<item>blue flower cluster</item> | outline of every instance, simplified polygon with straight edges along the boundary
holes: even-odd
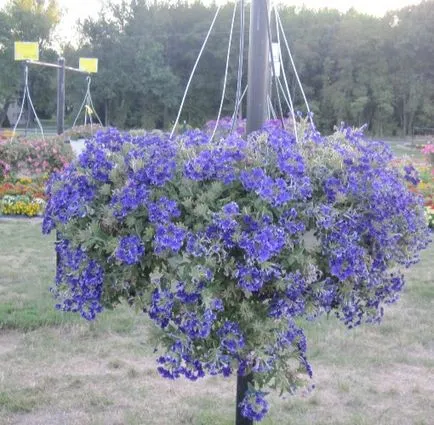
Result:
[[[116,258],[124,264],[128,265],[132,265],[138,263],[145,252],[143,244],[140,238],[136,234],[131,236],[126,236],[121,238],[118,246],[115,253]]]
[[[60,303],[56,304],[56,308],[64,311],[77,312],[84,318],[88,320],[93,320],[98,312],[102,312],[102,306],[100,301],[103,290],[104,274],[103,268],[94,260],[90,259],[84,250],[80,248],[73,248],[68,240],[59,240],[56,246],[56,251],[60,260],[57,265],[56,276],[56,286],[51,291],[56,298],[60,299]]]
[[[259,379],[242,403],[243,415],[261,421],[269,408],[261,388],[273,380],[287,383],[281,390],[294,391],[302,374],[312,377],[303,322],[331,312],[349,327],[380,320],[385,304],[396,301],[405,282],[398,267],[407,267],[417,261],[419,251],[427,245],[430,238],[420,198],[407,189],[408,182],[417,183],[417,175],[411,167],[399,171],[393,163],[391,153],[384,144],[365,140],[361,131],[341,127],[333,137],[324,137],[309,127],[298,140],[275,123],[271,123],[245,140],[238,134],[224,136],[223,131],[211,142],[209,133],[193,129],[171,140],[167,135],[152,134],[136,137],[111,129],[87,142],[85,151],[64,173],[53,178],[48,187],[49,198],[42,231],[59,230],[63,240],[58,246],[60,261],[54,291],[62,309],[79,312],[91,320],[105,305],[113,306],[123,297],[147,313],[161,333],[165,353],[158,358],[158,371],[166,378],[174,379],[183,376],[193,381],[206,375],[254,374]],[[295,370],[289,359],[299,359]]]
[[[269,405],[264,396],[266,395],[264,392],[251,390],[247,394],[243,400],[240,405],[242,414],[247,418],[251,419],[255,421],[261,421],[268,412],[269,410]]]
[[[113,169],[113,162],[107,159],[107,153],[103,147],[88,143],[87,148],[79,155],[78,162],[81,168],[85,168],[91,170],[91,174],[93,178],[97,181],[104,183],[108,182],[109,180],[110,171]]]
[[[87,206],[93,201],[97,191],[96,186],[87,176],[80,173],[74,165],[69,165],[62,174],[56,173],[52,175],[48,184],[46,192],[49,197],[46,207],[43,223],[43,233],[48,234],[56,227],[56,223],[60,223],[65,224],[74,219],[83,219],[88,213]]]

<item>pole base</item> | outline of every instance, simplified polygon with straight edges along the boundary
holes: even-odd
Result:
[[[249,384],[253,384],[253,375],[252,374],[244,376],[237,375],[236,403],[236,420],[235,425],[253,425],[253,420],[244,417],[241,413],[240,403],[242,402],[247,392]]]

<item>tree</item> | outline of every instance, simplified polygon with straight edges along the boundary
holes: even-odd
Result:
[[[434,72],[432,66],[432,59],[434,55],[434,35],[432,29],[432,22],[434,18],[434,1],[426,1],[417,6],[409,6],[398,11],[390,12],[385,19],[390,29],[387,35],[387,48],[386,52],[389,65],[389,74],[393,86],[395,115],[403,135],[411,134],[415,123],[426,126],[433,127],[432,104],[434,97]]]
[[[55,27],[60,21],[60,12],[56,0],[43,1],[33,0],[10,0],[0,12],[0,67],[2,71],[0,75],[0,126],[3,125],[9,105],[17,95],[21,86],[22,76],[19,63],[14,62],[14,41],[34,41],[39,43],[40,54],[41,58],[53,58],[55,52],[50,47],[51,36]],[[55,78],[50,70],[39,69],[29,74],[29,83],[31,88],[35,90],[35,105],[37,110],[48,115],[55,108],[54,103],[53,78]]]
[[[377,135],[410,134],[414,126],[433,126],[434,80],[432,65],[434,37],[429,24],[434,15],[434,1],[426,1],[418,5],[391,12],[381,19],[351,10],[344,14],[332,9],[311,10],[280,6],[280,16],[317,126],[324,131],[331,131],[337,122],[343,121],[357,125],[367,124],[369,133]],[[123,127],[169,128],[176,116],[182,93],[216,9],[215,5],[206,6],[198,2],[147,2],[143,0],[131,0],[120,4],[108,3],[97,18],[89,19],[81,23],[82,40],[79,49],[69,48],[65,54],[69,63],[81,56],[94,56],[100,59],[100,72],[94,76],[95,101],[100,115],[107,118],[107,122]],[[191,85],[180,120],[199,127],[208,119],[215,119],[221,96],[230,24],[234,4],[227,4],[220,13]],[[226,95],[223,112],[229,116],[234,110],[238,48],[239,23],[236,19]],[[284,47],[283,60],[296,110],[305,111],[304,102]],[[76,77],[70,77],[68,93],[75,98],[74,104],[80,104],[84,82]],[[247,75],[247,61],[244,61],[244,76]],[[288,113],[288,108],[283,104],[284,113]],[[243,55],[247,56],[248,42]]]

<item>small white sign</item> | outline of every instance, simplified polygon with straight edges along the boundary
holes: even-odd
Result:
[[[279,43],[272,43],[272,59],[274,63],[275,77],[279,78],[281,73],[281,61],[280,63],[281,56],[281,52]]]

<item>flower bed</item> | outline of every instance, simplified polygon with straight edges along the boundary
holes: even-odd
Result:
[[[15,138],[0,141],[0,213],[4,215],[17,215],[34,216],[42,213],[45,205],[45,184],[49,175],[54,172],[62,170],[73,158],[71,147],[56,137],[45,139],[47,140]]]
[[[430,144],[423,147],[422,152],[425,156],[425,162],[423,163],[416,164],[416,168],[419,173],[419,177],[420,181],[416,187],[416,191],[423,196],[425,204],[425,212],[430,228],[434,228],[434,145]]]
[[[70,146],[56,137],[52,137],[45,140],[16,138],[7,140],[0,142],[0,159],[8,166],[8,174],[15,176],[29,175],[32,176],[38,176],[62,170],[73,158],[73,154]]]
[[[39,198],[46,199],[45,188],[46,178],[42,177],[34,180],[26,177],[13,180],[8,180],[0,184],[0,199],[6,195],[26,195],[35,198]]]
[[[422,152],[426,157],[428,161],[428,162],[431,166],[434,174],[434,144],[427,144],[422,148]]]
[[[0,213],[4,215],[21,215],[30,216],[41,215],[45,207],[46,194],[45,193],[45,184],[48,177],[42,176],[35,179],[32,179],[28,177],[21,177],[17,179],[9,179],[1,184],[0,185]]]
[[[0,213],[4,215],[22,215],[32,217],[42,214],[44,210],[45,206],[45,200],[40,198],[33,198],[29,196],[23,195],[5,195],[0,200]]]

